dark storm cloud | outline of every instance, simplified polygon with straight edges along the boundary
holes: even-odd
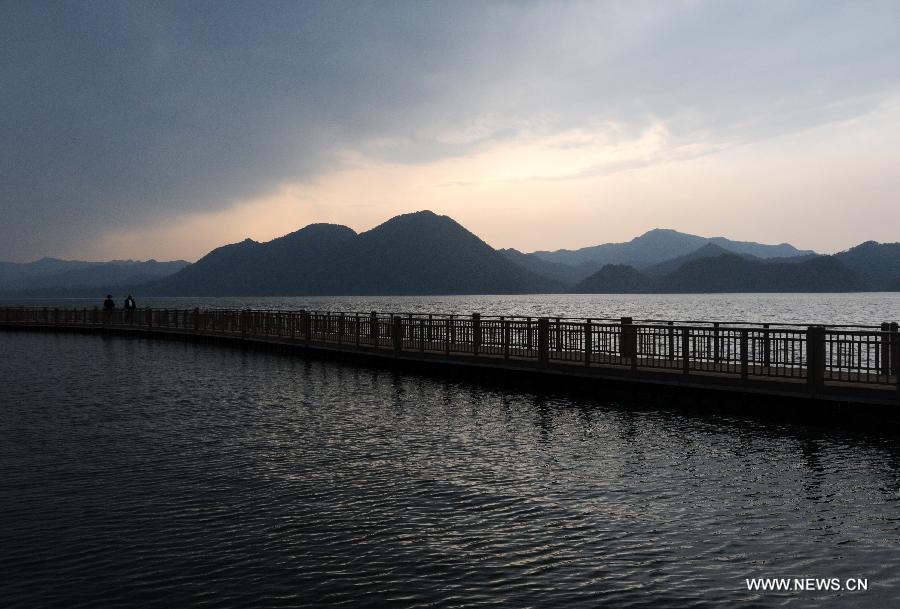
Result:
[[[328,166],[337,150],[355,140],[386,131],[411,116],[410,109],[428,95],[419,79],[447,58],[436,51],[463,42],[440,6],[420,7],[408,17],[403,7],[358,4],[262,3],[9,3],[2,29],[5,59],[2,71],[2,199],[8,215],[0,258],[57,249],[58,242],[92,237],[95,228],[124,226],[135,220],[158,220],[190,206],[193,210],[217,207],[253,194],[279,180],[302,178]]]
[[[661,120],[675,139],[751,140],[857,115],[875,106],[882,91],[896,85],[900,62],[895,33],[898,11],[895,4],[747,3],[620,3],[228,2],[6,2],[1,4],[0,199],[5,221],[0,228],[0,259],[21,259],[70,250],[106,231],[173,219],[181,212],[217,209],[268,190],[283,180],[301,180],[338,165],[345,150],[404,164],[457,155],[527,132],[548,133],[607,122],[626,135]]]

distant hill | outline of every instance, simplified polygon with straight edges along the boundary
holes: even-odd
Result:
[[[684,233],[669,229],[654,229],[625,243],[610,243],[573,250],[538,251],[533,254],[547,261],[575,266],[586,263],[592,263],[597,265],[614,264],[625,264],[640,269],[669,260],[690,254],[705,245],[712,243],[730,252],[764,258],[796,256],[815,253],[810,251],[801,251],[789,244],[768,245],[751,242],[732,241],[723,237],[708,238]]]
[[[574,286],[571,291],[575,293],[645,293],[653,291],[653,283],[651,279],[632,267],[625,265],[605,265],[598,271]]]
[[[869,290],[888,290],[895,289],[896,282],[900,276],[900,243],[886,243],[882,244],[872,241],[867,241],[846,251],[838,253],[834,257],[842,262],[849,268],[861,275],[868,283]]]
[[[424,211],[396,217],[368,231],[358,234],[346,226],[314,224],[270,242],[260,243],[248,240],[216,249],[195,263],[172,276],[145,286],[144,293],[171,296],[274,295],[390,295],[413,294],[495,294],[559,291],[562,285],[515,264],[450,218]]]
[[[497,251],[516,264],[532,272],[552,280],[568,285],[574,284],[588,276],[594,270],[594,264],[587,268],[581,265],[575,266],[547,261],[534,254],[527,254],[515,249],[510,248]]]
[[[50,258],[44,258],[34,262],[23,263],[0,262],[0,295],[25,297],[94,295],[101,291],[126,291],[135,286],[173,274],[186,267],[189,263],[183,260],[160,262],[152,259],[147,261],[117,260],[106,262],[73,261]]]
[[[714,258],[731,252],[716,244],[712,243],[707,243],[691,253],[649,266],[643,270],[644,274],[654,277],[664,276],[677,270],[687,263],[696,260],[707,258]],[[748,255],[742,256],[751,259],[756,259],[755,257]]]
[[[863,277],[832,256],[818,256],[798,262],[772,262],[726,252],[708,256],[717,251],[718,246],[708,244],[696,252],[696,256],[685,256],[653,267],[655,276],[624,265],[608,265],[570,289],[575,293],[703,293],[729,292],[733,293],[754,292],[835,292],[864,291],[868,285]]]
[[[674,293],[757,292],[838,292],[859,291],[867,289],[865,280],[832,256],[821,256],[799,263],[769,262],[749,259],[733,254],[724,254],[713,258],[702,258],[688,262],[675,271],[657,280],[654,287],[657,292]]]

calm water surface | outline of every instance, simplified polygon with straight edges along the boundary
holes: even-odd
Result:
[[[900,450],[895,437],[711,416],[682,416],[675,411],[515,391],[230,348],[128,338],[0,332],[0,595],[3,607],[287,607],[294,606],[503,607],[900,606]],[[869,592],[748,593],[745,577],[868,578]]]
[[[737,321],[812,324],[850,324],[877,325],[885,321],[900,321],[900,292],[881,293],[797,294],[698,294],[608,295],[550,294],[485,296],[282,297],[202,298],[142,298],[138,294],[139,305],[163,308],[244,308],[293,310],[368,311],[470,314],[475,311],[484,314],[592,318],[613,318],[628,316],[640,319]],[[99,306],[105,294],[96,299],[25,299],[0,301],[0,304],[21,304],[33,306],[64,306],[87,307]],[[115,295],[120,304],[126,295]]]

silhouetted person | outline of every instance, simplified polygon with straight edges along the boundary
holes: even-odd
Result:
[[[133,323],[134,317],[134,312],[136,308],[136,302],[131,294],[128,294],[124,302],[124,306],[126,317],[126,321],[129,323]]]
[[[112,312],[115,308],[115,303],[112,299],[112,295],[108,294],[103,304],[104,316],[104,321],[109,322],[112,316]]]

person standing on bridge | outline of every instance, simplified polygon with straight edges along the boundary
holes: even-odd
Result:
[[[103,304],[104,316],[104,321],[109,322],[112,316],[112,312],[115,308],[115,303],[112,298],[112,294],[108,294]]]
[[[124,306],[126,317],[126,321],[129,323],[133,323],[134,319],[134,312],[136,309],[136,302],[131,294],[129,293],[124,302]]]

